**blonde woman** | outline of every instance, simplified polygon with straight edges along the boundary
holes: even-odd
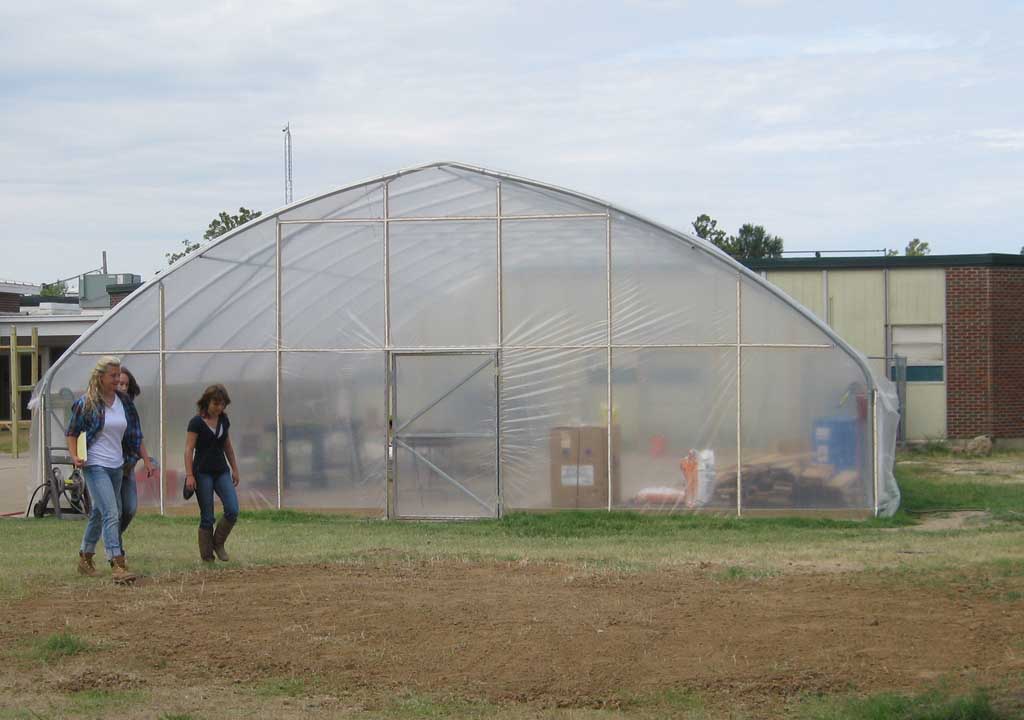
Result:
[[[81,543],[78,564],[79,573],[91,576],[97,574],[93,559],[101,533],[107,554],[112,560],[112,576],[115,583],[128,585],[137,578],[127,570],[123,549],[120,543],[121,489],[125,464],[133,464],[139,459],[143,437],[139,417],[132,400],[117,389],[121,373],[121,361],[115,356],[102,356],[97,362],[91,373],[86,393],[73,404],[66,434],[68,449],[74,466],[82,469],[93,506]],[[84,433],[86,438],[86,459],[78,456],[78,437]]]

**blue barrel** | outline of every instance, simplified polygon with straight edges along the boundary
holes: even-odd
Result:
[[[833,465],[837,471],[856,469],[859,465],[859,423],[856,418],[844,417],[817,418],[813,423],[812,440],[814,463]]]

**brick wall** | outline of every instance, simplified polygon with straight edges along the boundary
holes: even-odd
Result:
[[[992,425],[994,437],[1024,438],[1024,267],[1006,268],[992,268],[990,276],[992,315],[993,352],[992,357]]]
[[[1024,438],[1024,313],[1024,267],[963,267],[946,269],[947,429],[950,438],[968,438],[983,434],[991,437]]]
[[[20,310],[20,295],[15,293],[0,292],[0,312],[9,313],[18,313]]]

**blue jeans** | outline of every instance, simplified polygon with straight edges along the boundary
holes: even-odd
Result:
[[[123,467],[111,468],[96,466],[85,466],[83,473],[92,503],[92,509],[85,529],[80,551],[93,554],[102,533],[107,558],[123,555],[120,542],[121,490],[123,474]]]
[[[121,509],[119,528],[122,538],[122,551],[123,549],[123,534],[136,514],[138,506],[138,493],[136,480],[133,472],[134,468],[129,468],[125,467],[120,491]]]
[[[215,521],[214,492],[221,500],[225,519],[232,521],[237,519],[239,512],[239,505],[237,496],[230,471],[226,471],[216,476],[202,473],[196,473],[196,495],[200,508],[200,529],[213,529]]]

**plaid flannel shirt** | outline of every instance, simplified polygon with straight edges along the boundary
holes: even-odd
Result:
[[[87,446],[91,444],[103,428],[105,419],[104,403],[90,409],[86,408],[84,395],[74,402],[66,432],[67,437],[77,436],[82,432],[86,433]],[[117,391],[117,395],[122,401],[127,422],[127,427],[122,439],[122,449],[126,465],[133,466],[140,458],[143,435],[140,418],[134,405],[127,395]]]

